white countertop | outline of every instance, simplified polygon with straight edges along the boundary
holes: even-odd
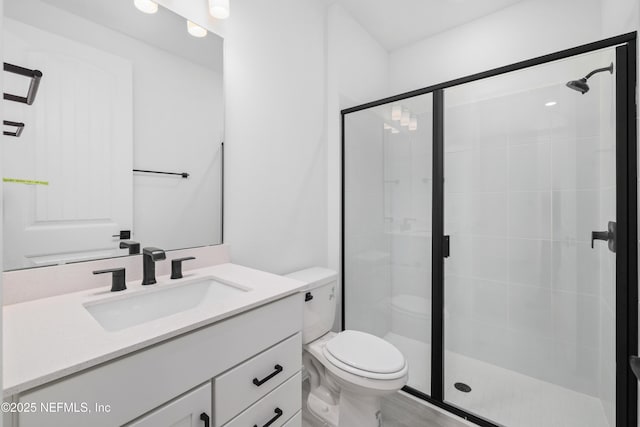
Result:
[[[227,263],[185,272],[183,279],[170,280],[168,276],[158,276],[156,285],[142,286],[139,281],[127,283],[127,291],[111,293],[109,288],[98,288],[5,306],[3,316],[3,367],[4,397],[18,393],[80,371],[224,319],[242,312],[298,292],[305,286],[303,282],[233,264]],[[251,289],[217,301],[206,299],[194,308],[124,329],[110,332],[105,330],[84,307],[84,303],[111,298],[120,298],[124,295],[151,291],[165,285],[175,285],[181,281],[192,281],[196,278],[210,276]]]

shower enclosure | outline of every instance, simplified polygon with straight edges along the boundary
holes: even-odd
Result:
[[[483,426],[532,427],[626,427],[637,425],[637,384],[627,360],[638,351],[638,272],[636,130],[636,33],[631,33],[352,108],[343,111],[343,328],[362,330],[384,338],[400,349],[408,360],[410,372],[406,391]]]

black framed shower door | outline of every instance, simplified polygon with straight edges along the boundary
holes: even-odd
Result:
[[[350,326],[345,321],[345,303],[349,303],[344,290],[351,285],[345,278],[345,205],[348,201],[345,193],[347,176],[345,157],[346,149],[345,118],[354,113],[428,94],[432,95],[432,169],[431,256],[431,316],[430,393],[407,386],[404,391],[482,426],[499,426],[497,422],[450,401],[445,394],[445,285],[445,259],[449,254],[450,239],[445,230],[445,90],[463,85],[610,48],[615,49],[615,222],[617,226],[615,260],[615,398],[615,426],[620,427],[636,426],[637,422],[637,380],[629,366],[629,358],[638,352],[638,261],[637,162],[636,49],[637,34],[634,32],[569,49],[465,77],[346,109],[341,111],[342,137],[342,235],[341,239],[342,259],[341,269],[343,330]]]

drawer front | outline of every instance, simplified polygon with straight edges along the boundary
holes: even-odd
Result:
[[[301,397],[302,393],[301,374],[298,373],[229,422],[225,427],[250,427],[255,426],[262,427],[266,425],[270,427],[281,427],[293,416],[301,410]]]
[[[223,374],[214,379],[214,390],[215,426],[221,426],[249,406],[273,390],[301,369],[301,356],[302,352],[301,333],[296,334]]]
[[[202,427],[204,420],[211,416],[211,383],[209,382],[173,401],[162,406],[151,413],[125,426],[126,427]]]
[[[302,414],[300,410],[299,412],[286,422],[287,423],[282,426],[285,427],[301,427],[302,425]]]

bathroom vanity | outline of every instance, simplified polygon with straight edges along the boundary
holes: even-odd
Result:
[[[141,286],[138,281],[127,282],[127,291],[111,292],[101,287],[4,306],[4,408],[4,426],[23,427],[48,425],[81,426],[181,426],[190,427],[283,426],[292,427],[301,425],[301,374],[302,282],[226,263],[189,271],[180,280],[170,280],[168,276],[158,276],[158,285]]]

